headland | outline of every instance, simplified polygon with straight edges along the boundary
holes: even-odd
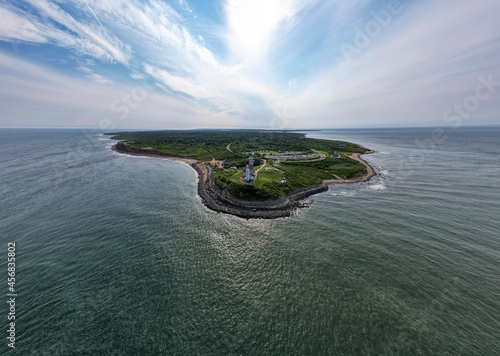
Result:
[[[285,132],[233,131],[159,131],[157,132],[138,132],[115,133],[113,138],[122,140],[112,147],[114,151],[130,155],[145,156],[174,160],[189,164],[198,174],[198,193],[204,205],[211,210],[248,219],[272,219],[292,216],[297,213],[297,209],[311,206],[314,201],[305,201],[308,197],[327,191],[330,184],[342,184],[366,182],[376,174],[375,170],[359,156],[374,152],[358,145],[340,141],[321,140],[306,138],[305,135]]]

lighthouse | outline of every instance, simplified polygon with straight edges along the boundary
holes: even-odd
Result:
[[[254,161],[253,156],[250,156],[249,160],[249,164],[247,164],[244,170],[244,178],[247,183],[251,183],[254,179],[255,178]]]
[[[246,182],[250,182],[251,180],[251,171],[249,166],[248,164],[245,168],[245,180]]]

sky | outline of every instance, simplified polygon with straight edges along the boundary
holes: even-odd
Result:
[[[204,128],[259,128],[276,129],[355,128],[500,124],[500,0],[422,0],[418,1],[322,0],[58,0],[0,0],[0,127],[138,128],[151,129]]]

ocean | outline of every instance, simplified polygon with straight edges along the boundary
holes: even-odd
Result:
[[[368,183],[330,186],[330,191],[311,197],[316,201],[311,208],[300,210],[296,217],[273,220],[247,220],[207,210],[197,195],[197,175],[191,167],[178,162],[117,154],[109,148],[115,142],[96,130],[3,129],[0,133],[0,271],[2,277],[2,355],[484,355],[500,355],[500,127],[465,128],[437,130],[430,128],[316,131],[306,132],[310,137],[345,140],[363,145],[377,152],[363,157],[380,173]],[[16,242],[15,310],[16,350],[8,348],[7,243]]]

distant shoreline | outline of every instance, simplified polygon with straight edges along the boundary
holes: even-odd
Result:
[[[242,201],[231,196],[226,190],[222,191],[215,184],[212,178],[212,167],[204,163],[193,158],[173,156],[152,151],[139,149],[116,144],[110,148],[115,152],[137,156],[143,156],[173,160],[188,164],[198,173],[198,193],[204,204],[207,208],[217,212],[234,215],[246,219],[273,219],[293,216],[298,208],[310,207],[312,203],[303,202],[306,198],[329,190],[328,185],[335,184],[345,184],[366,182],[376,175],[374,168],[360,157],[363,154],[367,154],[374,153],[374,151],[368,151],[364,153],[354,153],[351,157],[366,166],[366,170],[358,177],[354,177],[349,179],[325,180],[320,185],[301,189],[291,192],[277,200],[257,201]]]

